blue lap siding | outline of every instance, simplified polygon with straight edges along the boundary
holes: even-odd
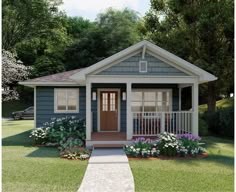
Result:
[[[149,54],[146,54],[145,59],[143,59],[147,61],[147,72],[141,73],[139,71],[139,61],[143,60],[142,57],[141,53],[138,54],[133,56],[121,62],[103,70],[97,73],[97,75],[143,75],[148,76],[146,75],[163,76],[187,76],[189,75],[185,73],[167,63],[164,62]]]
[[[54,88],[58,88],[56,87],[37,87],[36,90],[36,127],[40,127],[41,126],[46,122],[50,121],[52,119],[51,118],[55,117],[57,118],[69,116],[75,116],[81,118],[85,118],[86,110],[86,99],[85,94],[86,96],[86,91],[85,87],[73,87],[73,88],[80,88],[79,89],[79,113],[54,113]],[[67,88],[72,88],[71,86]]]
[[[54,113],[54,88],[58,87],[36,87],[36,126],[39,127],[43,125],[46,122],[50,121],[51,118],[56,117],[76,116],[80,118],[86,118],[86,91],[85,87],[73,87],[75,88],[79,88],[79,113]],[[113,89],[117,88],[120,89],[120,124],[121,132],[126,132],[126,100],[122,100],[122,93],[126,91],[126,84],[92,84],[92,93],[94,90],[97,94],[97,98],[96,101],[91,100],[91,109],[93,117],[92,121],[93,131],[95,132],[97,131],[97,127],[98,119],[97,121],[98,103],[98,89],[104,89],[106,88]],[[178,89],[177,85],[173,84],[133,84],[131,89],[154,89],[152,88],[161,89],[168,89],[168,88],[173,90],[172,95],[172,107],[173,111],[178,111],[178,103],[179,99],[178,94]],[[71,86],[67,88],[72,88]]]

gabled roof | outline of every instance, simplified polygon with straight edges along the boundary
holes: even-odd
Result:
[[[19,84],[29,86],[51,86],[56,85],[60,86],[67,85],[69,86],[78,85],[78,82],[84,85],[86,76],[115,62],[121,60],[130,56],[136,52],[141,52],[145,53],[145,51],[149,52],[166,61],[167,61],[177,68],[195,75],[199,79],[199,83],[202,83],[217,80],[217,77],[198,67],[190,63],[171,53],[159,47],[148,41],[144,40],[140,42],[121,51],[91,66],[86,68],[73,70],[46,76],[27,80],[23,82],[19,82]]]
[[[133,53],[136,51],[146,49],[144,50],[150,51],[160,57],[169,61],[177,67],[179,67],[185,70],[189,71],[199,77],[199,83],[200,83],[217,80],[217,77],[198,67],[165,50],[159,47],[148,41],[144,40],[140,42],[121,51],[97,63],[88,67],[82,71],[76,73],[70,77],[72,79],[78,82],[84,81],[86,76],[87,75],[116,61]]]

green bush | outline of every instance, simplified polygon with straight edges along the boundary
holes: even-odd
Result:
[[[43,144],[47,142],[53,143],[57,143],[58,145],[62,145],[66,143],[69,137],[70,138],[79,139],[84,145],[85,139],[85,121],[84,119],[80,119],[73,117],[64,117],[62,118],[53,118],[52,117],[51,122],[46,122],[43,127],[34,129],[31,133],[30,137],[32,137],[36,141],[40,141],[42,145]],[[43,138],[42,136],[43,133]]]
[[[225,108],[217,108],[216,112],[212,113],[205,112],[203,116],[203,120],[204,119],[208,122],[209,130],[213,133],[221,136],[234,137],[234,108],[232,105],[231,107]]]
[[[208,134],[208,125],[206,121],[203,117],[203,115],[199,115],[199,135],[202,136],[207,136]]]

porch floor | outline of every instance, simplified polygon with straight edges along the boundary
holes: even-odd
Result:
[[[92,132],[91,135],[91,140],[94,141],[123,141],[127,140],[126,137],[126,133],[120,132]]]

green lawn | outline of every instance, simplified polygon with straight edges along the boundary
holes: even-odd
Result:
[[[225,98],[227,99],[223,99],[216,102],[216,107],[221,108],[226,108],[234,105],[234,99],[232,98]],[[202,112],[200,113],[207,111],[207,104],[202,104],[204,105],[199,105],[199,112]]]
[[[229,140],[221,139],[213,137],[205,137],[202,141],[206,143],[209,155],[206,159],[182,160],[154,160],[150,161],[144,160],[131,160],[130,165],[134,176],[135,182],[135,187],[137,192],[141,192],[145,191],[152,192],[163,192],[161,191],[170,192],[186,192],[192,191],[207,192],[226,192],[234,190],[234,150],[233,141]]]
[[[3,163],[3,176],[2,183],[3,191],[8,192],[22,192],[49,192],[60,192],[64,191],[68,192],[72,191],[75,192],[80,184],[87,166],[87,161],[71,161],[58,158],[58,150],[53,148],[40,147],[33,147],[28,136],[33,125],[33,121],[27,121],[3,121],[3,127],[2,131],[3,137],[2,143]]]

